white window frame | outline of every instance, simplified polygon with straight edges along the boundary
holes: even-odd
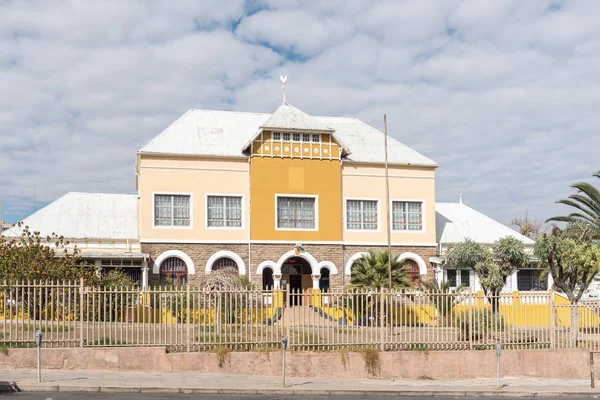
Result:
[[[152,191],[152,229],[193,229],[194,223],[194,209],[193,204],[194,198],[193,193],[189,192],[174,192]],[[189,196],[190,212],[190,224],[187,226],[163,225],[156,225],[156,215],[155,217],[156,207],[155,201],[156,199],[156,195],[186,196]]]
[[[349,197],[345,197],[344,200],[344,226],[345,232],[381,232],[381,203],[380,199],[374,198],[365,198]],[[348,218],[347,209],[347,205],[348,201],[377,201],[377,229],[348,229],[348,223],[347,216]]]
[[[246,212],[245,203],[245,197],[243,194],[225,193],[205,193],[205,203],[204,207],[205,213],[205,229],[210,230],[245,230],[245,210]],[[241,227],[230,227],[222,226],[224,227],[213,226],[209,226],[208,222],[208,196],[221,197],[237,197],[241,198]]]
[[[275,229],[278,231],[319,231],[319,206],[318,195],[308,194],[283,194],[277,193],[274,195],[275,219]],[[307,198],[315,198],[315,228],[310,229],[308,228],[278,228],[278,197],[284,197]]]
[[[311,143],[322,143],[322,137],[321,133],[311,133]],[[318,141],[314,141],[313,139],[314,137],[318,137]]]
[[[409,199],[395,198],[390,200],[390,219],[388,222],[391,228],[391,232],[398,233],[426,233],[426,204],[425,200],[421,199]],[[393,202],[421,202],[422,225],[421,230],[395,229],[394,230],[393,222]]]

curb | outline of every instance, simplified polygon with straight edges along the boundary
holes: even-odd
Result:
[[[466,391],[462,390],[452,391],[426,391],[404,390],[319,390],[283,388],[277,389],[228,389],[206,388],[175,388],[153,387],[131,387],[121,386],[117,387],[83,386],[35,385],[0,385],[0,394],[3,388],[10,388],[9,392],[19,391],[24,392],[64,392],[79,393],[83,392],[92,393],[129,393],[182,394],[229,395],[241,395],[239,394],[264,396],[279,395],[342,396],[400,396],[405,397],[409,396],[458,397],[589,397],[597,392],[540,392],[496,391],[485,390],[479,391]]]

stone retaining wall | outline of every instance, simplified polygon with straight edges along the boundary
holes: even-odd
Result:
[[[63,349],[42,349],[42,364],[44,369],[78,369],[124,371],[180,372],[223,373],[241,375],[279,376],[281,372],[281,351],[227,353],[220,361],[217,353],[166,353],[165,348],[67,348]],[[315,353],[301,352],[288,352],[287,363],[287,375],[291,377],[310,377],[314,376],[343,378],[418,379],[467,379],[496,377],[496,351],[426,352],[380,352],[381,370],[376,377],[365,371],[365,362],[361,353],[324,352]],[[520,376],[571,379],[589,379],[589,370],[590,351],[583,349],[568,350],[508,350],[502,352],[501,376]],[[0,369],[36,368],[36,349],[10,349],[7,354],[0,353]]]

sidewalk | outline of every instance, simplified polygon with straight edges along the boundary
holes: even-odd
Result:
[[[264,395],[287,394],[320,395],[363,395],[371,393],[400,395],[473,396],[558,397],[580,395],[587,397],[600,396],[600,388],[591,389],[589,380],[568,380],[541,378],[502,378],[501,383],[505,386],[500,390],[495,390],[495,379],[453,380],[362,380],[315,378],[287,378],[286,387],[281,387],[281,377],[249,376],[236,376],[216,374],[179,373],[110,372],[74,370],[69,371],[57,370],[42,371],[42,384],[36,383],[37,376],[35,370],[0,370],[0,391],[4,382],[14,382],[21,391],[101,392],[185,393],[237,394],[241,393]]]

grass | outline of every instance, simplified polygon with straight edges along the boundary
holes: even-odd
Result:
[[[362,348],[361,352],[365,365],[365,371],[372,376],[378,376],[381,371],[381,365],[380,350],[377,348],[371,347],[369,348]]]
[[[230,356],[231,350],[227,347],[218,347],[214,349],[214,350],[217,355],[219,368],[222,369],[225,365],[226,363],[230,361]]]
[[[36,344],[33,342],[4,342],[0,344],[0,353],[5,354],[3,355],[8,355],[8,350],[12,348],[35,348]]]

